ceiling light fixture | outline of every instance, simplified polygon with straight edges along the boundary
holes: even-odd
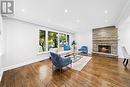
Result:
[[[68,10],[66,9],[63,11],[66,13],[68,13]]]
[[[106,10],[103,12],[106,14],[108,14],[108,11]]]
[[[23,12],[26,10],[22,9],[20,10]]]

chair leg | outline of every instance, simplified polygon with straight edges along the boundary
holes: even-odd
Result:
[[[72,64],[71,62],[71,66],[72,68]]]
[[[52,63],[52,69],[54,72],[54,65]]]
[[[60,68],[60,72],[62,72],[62,68]]]
[[[128,62],[128,60],[127,58],[125,66],[127,66]]]
[[[124,58],[123,63],[124,64],[126,60],[126,58]]]

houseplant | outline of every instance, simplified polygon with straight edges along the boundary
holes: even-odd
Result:
[[[76,44],[75,40],[74,40],[71,45],[73,46],[73,49],[75,53],[76,48]]]

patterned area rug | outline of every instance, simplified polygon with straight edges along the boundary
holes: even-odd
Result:
[[[81,58],[75,62],[72,63],[72,67],[69,68],[71,68],[78,71],[81,71],[84,67],[91,59],[93,57],[86,56],[82,56],[82,58]]]

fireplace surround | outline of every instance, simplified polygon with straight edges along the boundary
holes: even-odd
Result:
[[[112,55],[117,56],[118,54],[118,32],[116,27],[114,26],[109,26],[111,27],[106,27],[93,29],[93,53],[102,54],[102,52],[105,56],[105,54],[108,55]]]

